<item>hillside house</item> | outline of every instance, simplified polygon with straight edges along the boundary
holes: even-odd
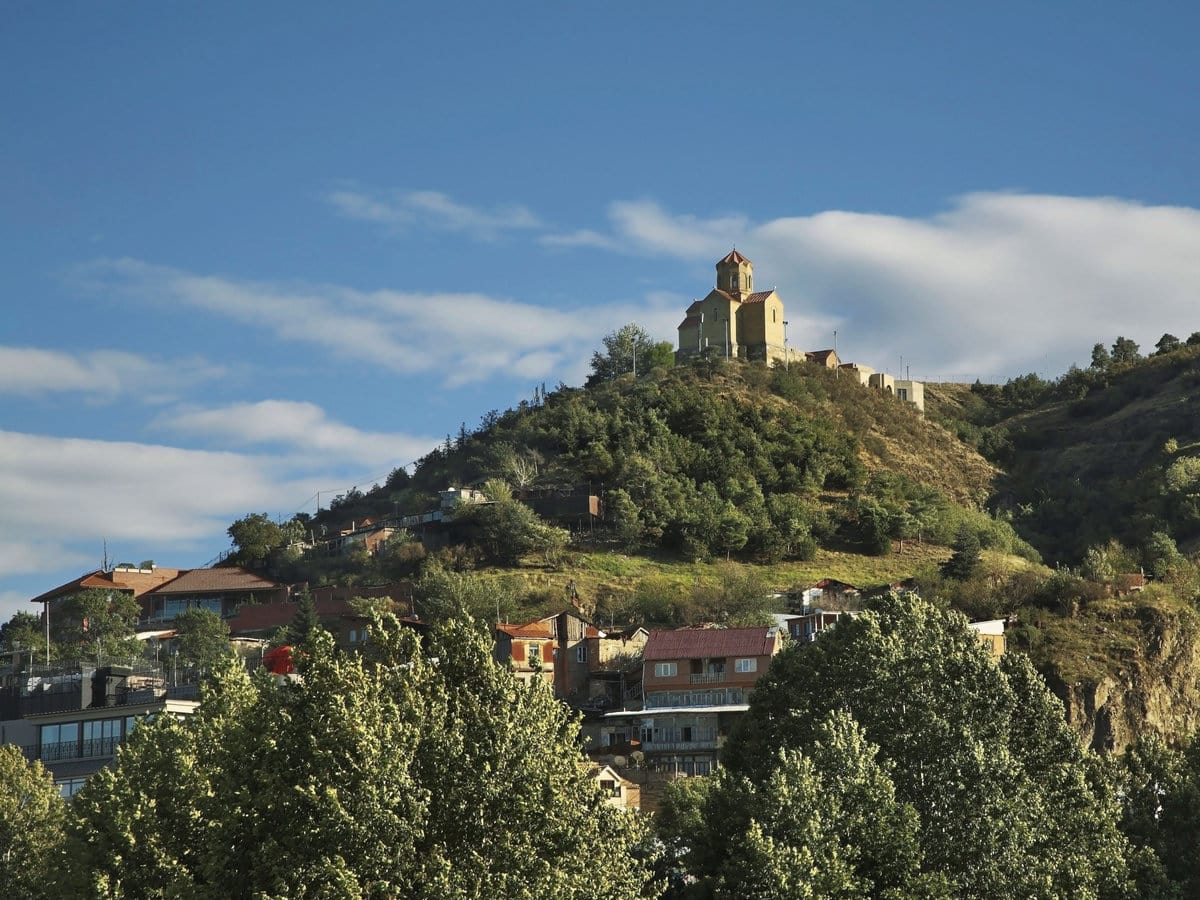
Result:
[[[832,578],[824,578],[808,586],[792,590],[788,593],[790,604],[800,612],[805,612],[816,606],[822,606],[826,608],[846,608],[857,604],[861,598],[861,592],[858,587]]]
[[[606,713],[600,727],[600,748],[634,746],[636,742],[649,767],[689,775],[709,774],[717,764],[718,752],[736,722],[748,708],[748,699],[753,687],[783,643],[775,628],[755,627],[723,629],[713,628],[650,632],[644,651],[643,672],[643,709]]]
[[[820,633],[834,626],[843,618],[853,618],[860,614],[855,611],[830,611],[817,608],[803,615],[787,618],[787,631],[790,637],[796,641],[807,642],[815,640]]]
[[[622,809],[640,809],[640,785],[626,779],[610,765],[602,764],[592,764],[590,771],[591,776],[598,784],[601,789],[606,805]]]
[[[149,625],[171,621],[180,613],[189,609],[208,609],[226,618],[231,617],[242,604],[275,602],[286,600],[289,592],[287,586],[271,580],[241,567],[223,567],[202,569],[182,570],[177,577],[143,594],[139,599],[142,606],[143,623]]]
[[[976,633],[980,643],[990,654],[993,658],[998,660],[1006,652],[1005,619],[973,622],[969,623],[968,627]]]
[[[495,630],[494,658],[499,662],[509,664],[517,678],[526,683],[538,679],[543,680],[553,687],[555,680],[555,651],[557,640],[557,631],[547,620],[536,620],[525,624],[499,624]]]

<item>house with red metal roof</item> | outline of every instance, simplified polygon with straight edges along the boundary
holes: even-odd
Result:
[[[717,764],[718,752],[737,719],[747,711],[749,694],[784,641],[777,628],[763,626],[747,628],[695,628],[650,632],[643,653],[643,709],[607,713],[600,730],[600,746],[638,746],[648,767],[691,775],[708,774]]]

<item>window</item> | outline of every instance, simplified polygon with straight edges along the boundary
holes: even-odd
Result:
[[[677,673],[677,664],[674,662],[655,663],[655,677],[662,678],[674,677]]]
[[[84,721],[83,726],[83,734],[82,755],[86,757],[111,755],[121,740],[122,719],[117,718],[91,721]]]
[[[60,795],[64,799],[70,799],[81,789],[86,782],[86,777],[76,777],[56,782]]]
[[[77,758],[79,754],[79,744],[80,722],[58,724],[42,726],[40,732],[41,748],[40,759],[45,760],[52,760]]]
[[[534,643],[529,643],[527,646],[527,660],[531,666],[540,666],[542,661],[541,654],[541,645]]]
[[[585,663],[588,661],[587,644],[581,644],[576,647],[576,661],[579,663]]]
[[[681,729],[681,733],[680,740],[683,742],[691,742],[693,739],[693,730],[691,726],[683,726]]]
[[[358,639],[358,633],[356,629],[349,629],[348,640],[350,644],[357,643]]]
[[[898,388],[897,391],[897,395],[900,400],[904,401],[908,401],[908,390],[905,388]]]
[[[735,664],[735,671],[739,673],[751,673],[756,672],[757,666],[757,660],[754,658],[737,658]]]

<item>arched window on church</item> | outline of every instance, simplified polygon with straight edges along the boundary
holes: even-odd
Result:
[[[739,289],[739,276],[736,274],[732,274],[731,279],[731,288],[735,291]]]
[[[772,321],[774,324],[777,320],[777,310],[773,309],[772,310]]]

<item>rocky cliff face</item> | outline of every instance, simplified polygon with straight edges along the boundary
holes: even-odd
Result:
[[[1200,726],[1200,617],[1190,608],[1168,611],[1155,607],[1131,607],[1132,651],[1106,674],[1079,677],[1065,676],[1053,659],[1040,666],[1051,690],[1065,703],[1067,722],[1079,733],[1084,744],[1101,753],[1121,752],[1143,732],[1154,731],[1169,740],[1194,733]]]

